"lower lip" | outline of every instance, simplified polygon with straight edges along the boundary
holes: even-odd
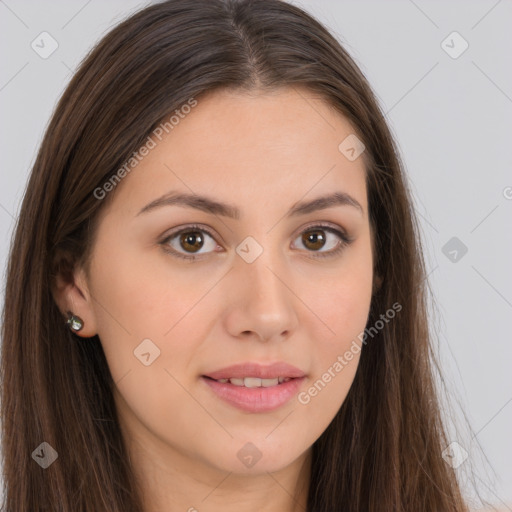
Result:
[[[202,377],[202,379],[216,394],[220,398],[237,408],[249,412],[265,412],[277,409],[285,404],[296,394],[302,383],[305,377],[295,378],[274,386],[268,387],[247,388],[242,386],[236,386],[230,383],[221,383],[210,378]]]

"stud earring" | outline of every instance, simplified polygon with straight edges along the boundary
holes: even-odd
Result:
[[[83,320],[78,316],[73,314],[69,311],[66,313],[68,314],[68,318],[66,322],[66,323],[71,330],[75,332],[79,331],[83,328],[84,324]]]

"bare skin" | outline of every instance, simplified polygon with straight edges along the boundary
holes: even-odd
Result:
[[[337,147],[354,130],[347,120],[305,90],[285,89],[271,93],[216,92],[202,99],[117,187],[112,205],[102,211],[89,273],[77,267],[72,284],[61,281],[54,295],[62,311],[71,310],[86,323],[79,336],[99,335],[115,384],[115,398],[131,461],[142,487],[146,512],[168,511],[279,512],[305,511],[313,444],[325,430],[346,398],[357,368],[359,352],[333,375],[332,367],[364,330],[369,312],[373,281],[371,240],[363,158],[349,161]],[[296,396],[276,410],[259,413],[242,411],[219,398],[201,378],[208,372],[250,360],[266,365],[280,360],[292,364],[307,374],[300,388],[302,403]],[[170,191],[202,195],[238,207],[241,217],[234,219],[183,206],[166,205],[138,214],[143,207]],[[349,194],[355,204],[337,204],[328,208],[288,217],[287,212],[297,203],[335,193]],[[200,231],[199,242],[182,245],[179,234],[170,239],[171,232],[196,223],[212,232]],[[147,367],[133,353],[144,339],[150,339],[161,353]],[[263,250],[250,264],[235,249],[250,235]],[[249,441],[257,447],[262,457],[250,468],[237,455]],[[331,378],[316,394],[307,392],[331,367]],[[318,224],[346,233],[352,241],[345,245],[341,237]],[[325,244],[309,241],[303,233],[318,234]],[[198,257],[190,262],[164,249],[186,255]]]

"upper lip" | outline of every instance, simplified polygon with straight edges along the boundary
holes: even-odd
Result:
[[[305,377],[305,373],[296,367],[284,362],[277,362],[270,365],[264,365],[254,362],[248,362],[237,364],[205,374],[204,376],[217,380],[222,379],[237,378],[254,377],[264,379],[272,379],[280,377],[297,378]]]

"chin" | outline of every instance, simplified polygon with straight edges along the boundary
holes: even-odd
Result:
[[[233,448],[224,450],[220,457],[214,458],[211,462],[218,468],[224,471],[242,475],[257,475],[277,472],[284,469],[304,454],[299,450],[284,450],[281,441],[275,444],[264,440],[259,441],[241,443],[237,441],[233,443]]]

